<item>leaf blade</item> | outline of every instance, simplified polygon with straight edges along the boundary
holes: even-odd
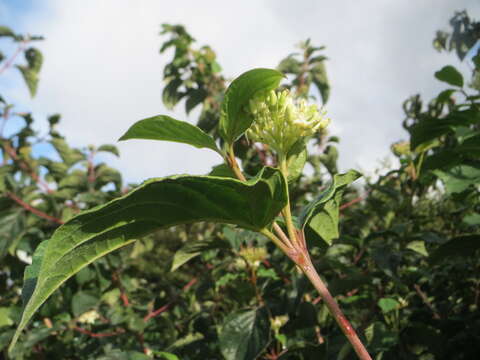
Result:
[[[10,346],[10,351],[18,339],[20,333],[35,312],[52,293],[65,281],[91,262],[108,253],[130,243],[152,231],[183,223],[202,221],[209,221],[235,224],[249,229],[258,230],[268,225],[286,204],[286,182],[277,169],[265,168],[257,177],[245,183],[234,179],[203,176],[177,176],[160,179],[151,179],[127,195],[103,205],[84,212],[73,218],[60,227],[48,241],[43,243],[34,256],[34,263],[27,269],[25,279],[25,304],[21,321]]]
[[[314,200],[303,209],[299,217],[299,221],[304,230],[307,225],[330,246],[333,239],[338,237],[338,223],[339,209],[341,198],[346,187],[362,175],[353,169],[344,174],[336,174],[330,187],[323,192]]]
[[[160,115],[138,121],[130,127],[127,131],[119,140],[120,141],[131,139],[142,139],[153,140],[170,141],[188,144],[198,148],[208,148],[215,151],[221,155],[220,151],[216,145],[214,139],[199,128],[186,122],[177,120],[168,116]]]

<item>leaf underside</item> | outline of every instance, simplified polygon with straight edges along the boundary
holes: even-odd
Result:
[[[166,141],[170,141],[188,144],[200,148],[209,148],[221,154],[217,147],[214,139],[199,128],[187,122],[177,120],[165,115],[160,115],[138,121],[128,129],[128,131],[118,140],[139,139],[157,140]]]
[[[327,244],[331,245],[332,241],[339,236],[338,227],[340,202],[346,187],[362,175],[353,169],[344,174],[336,174],[331,185],[314,200],[304,208],[299,217],[299,221],[303,228],[307,226],[315,233],[323,239]]]
[[[34,313],[61,284],[80,270],[95,260],[155,230],[180,224],[204,221],[235,224],[248,229],[259,230],[269,225],[286,204],[286,182],[278,170],[266,167],[257,177],[245,183],[234,179],[204,176],[178,176],[149,180],[128,194],[106,204],[84,212],[73,218],[57,229],[51,238],[40,245],[34,255],[32,264],[25,271],[25,282],[23,291],[24,307],[21,321],[10,346],[10,351],[18,339],[19,335]]]

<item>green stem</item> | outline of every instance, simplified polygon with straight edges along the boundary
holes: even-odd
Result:
[[[283,208],[283,213],[288,233],[290,239],[294,244],[298,244],[298,239],[295,228],[292,218],[290,202],[288,187],[287,188],[287,203],[284,209]],[[280,165],[280,169],[285,178],[288,179],[288,170],[287,161],[284,156],[279,156]]]
[[[274,234],[270,231],[267,229],[263,229],[259,232],[261,233],[271,240],[274,244],[278,246],[282,251],[288,255],[290,248],[281,240]]]

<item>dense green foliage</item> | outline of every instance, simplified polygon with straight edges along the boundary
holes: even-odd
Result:
[[[234,147],[250,180],[246,184],[234,179],[230,168],[220,164],[206,177],[176,177],[150,180],[134,189],[122,188],[121,174],[106,165],[102,151],[119,156],[113,144],[74,150],[56,130],[60,115],[49,116],[49,133],[40,135],[32,129],[33,115],[17,112],[2,93],[1,149],[3,158],[0,175],[0,347],[5,357],[12,337],[21,320],[22,302],[31,299],[31,290],[19,295],[24,282],[25,259],[40,245],[25,275],[26,290],[41,282],[27,316],[68,277],[74,275],[40,307],[9,357],[16,359],[201,359],[355,359],[355,354],[311,285],[276,246],[255,231],[268,224],[285,204],[285,183],[275,170],[259,171],[265,165],[275,165],[275,155],[265,146],[251,144],[242,136]],[[472,359],[480,356],[480,289],[479,230],[480,136],[479,53],[474,57],[471,83],[450,65],[431,73],[449,87],[425,105],[418,94],[405,101],[405,127],[411,140],[391,145],[401,165],[358,189],[344,186],[357,178],[357,173],[337,174],[335,137],[328,138],[324,132],[309,140],[316,150],[307,157],[298,154],[289,165],[291,200],[298,224],[307,224],[305,231],[314,264],[376,359]],[[172,61],[165,67],[164,104],[173,108],[184,100],[187,112],[200,105],[199,128],[170,118],[158,116],[137,122],[122,138],[172,140],[182,132],[181,142],[218,151],[225,145],[218,135],[222,134],[227,147],[250,125],[231,123],[251,95],[241,76],[225,97],[235,91],[241,94],[224,99],[226,81],[212,48],[194,49],[194,39],[180,26],[164,25],[163,35],[169,36],[161,50],[174,49]],[[278,70],[290,76],[281,85],[306,98],[318,93],[326,103],[330,89],[325,70],[325,57],[308,41],[301,44],[301,56],[292,55],[281,61]],[[479,38],[479,24],[460,12],[451,21],[453,33],[438,33],[433,45],[440,51],[455,51],[461,60],[467,61],[467,54]],[[31,40],[0,26],[1,41],[17,41],[25,55],[26,65],[17,66],[34,95],[41,65],[41,53],[24,45]],[[141,236],[152,229],[178,223],[179,215],[186,222],[202,220],[236,224],[240,227],[202,223],[182,225]],[[262,89],[276,88],[282,77],[276,70],[264,77]],[[135,213],[120,211],[135,203],[134,198],[145,200]],[[57,152],[53,156],[38,156],[41,143]],[[124,248],[100,258],[76,274],[80,267],[125,244]],[[306,161],[313,169],[313,175],[301,174]],[[37,263],[46,252],[47,256],[40,275]],[[171,217],[169,221],[152,215],[158,211]],[[207,203],[197,199],[211,192]],[[259,207],[238,204],[249,200]],[[162,204],[146,201],[162,197]],[[326,228],[324,216],[334,222]],[[237,211],[250,207],[251,213]],[[337,224],[340,207],[340,232]]]

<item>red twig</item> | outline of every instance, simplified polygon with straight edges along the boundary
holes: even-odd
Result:
[[[9,154],[12,159],[18,162],[19,166],[25,171],[28,172],[31,178],[48,193],[52,193],[54,191],[49,188],[48,184],[41,179],[30,167],[28,164],[19,158],[15,150],[5,141],[4,143],[4,147],[5,151]]]
[[[143,320],[146,322],[155,317],[168,310],[175,304],[176,300],[176,299],[172,301],[163,306],[156,310],[152,311],[145,316]],[[185,292],[189,290],[198,280],[197,278],[193,278],[182,288],[182,292]]]
[[[7,60],[0,69],[0,74],[1,74],[12,65],[17,56],[24,50],[29,41],[30,40],[24,40],[26,41],[22,41],[16,50],[10,58],[10,59]]]
[[[118,274],[115,270],[112,274],[112,279],[120,291],[120,299],[121,299],[124,306],[126,307],[130,305],[128,296],[125,290]]]
[[[163,306],[158,309],[151,312],[146,315],[143,320],[146,322],[150,320],[152,318],[157,316],[166,311],[170,308],[173,303],[174,302],[170,302]]]
[[[428,298],[427,294],[421,290],[421,288],[418,284],[414,284],[414,287],[417,293],[424,303],[431,311],[434,319],[440,320],[441,318],[440,314],[436,311],[434,307]]]
[[[96,176],[95,174],[93,160],[94,156],[94,152],[93,151],[89,153],[88,158],[88,181],[91,185],[92,184],[95,182]]]
[[[74,326],[73,329],[74,330],[81,333],[89,336],[95,338],[109,337],[118,335],[126,332],[126,330],[122,328],[120,328],[117,330],[113,332],[105,333],[95,333],[85,329],[78,327]]]
[[[361,201],[365,199],[367,197],[362,196],[360,197],[358,197],[340,206],[340,211],[341,211]]]
[[[54,222],[58,224],[62,224],[64,223],[62,220],[49,215],[34,207],[25,202],[14,194],[6,191],[6,195],[28,211],[44,219]]]

